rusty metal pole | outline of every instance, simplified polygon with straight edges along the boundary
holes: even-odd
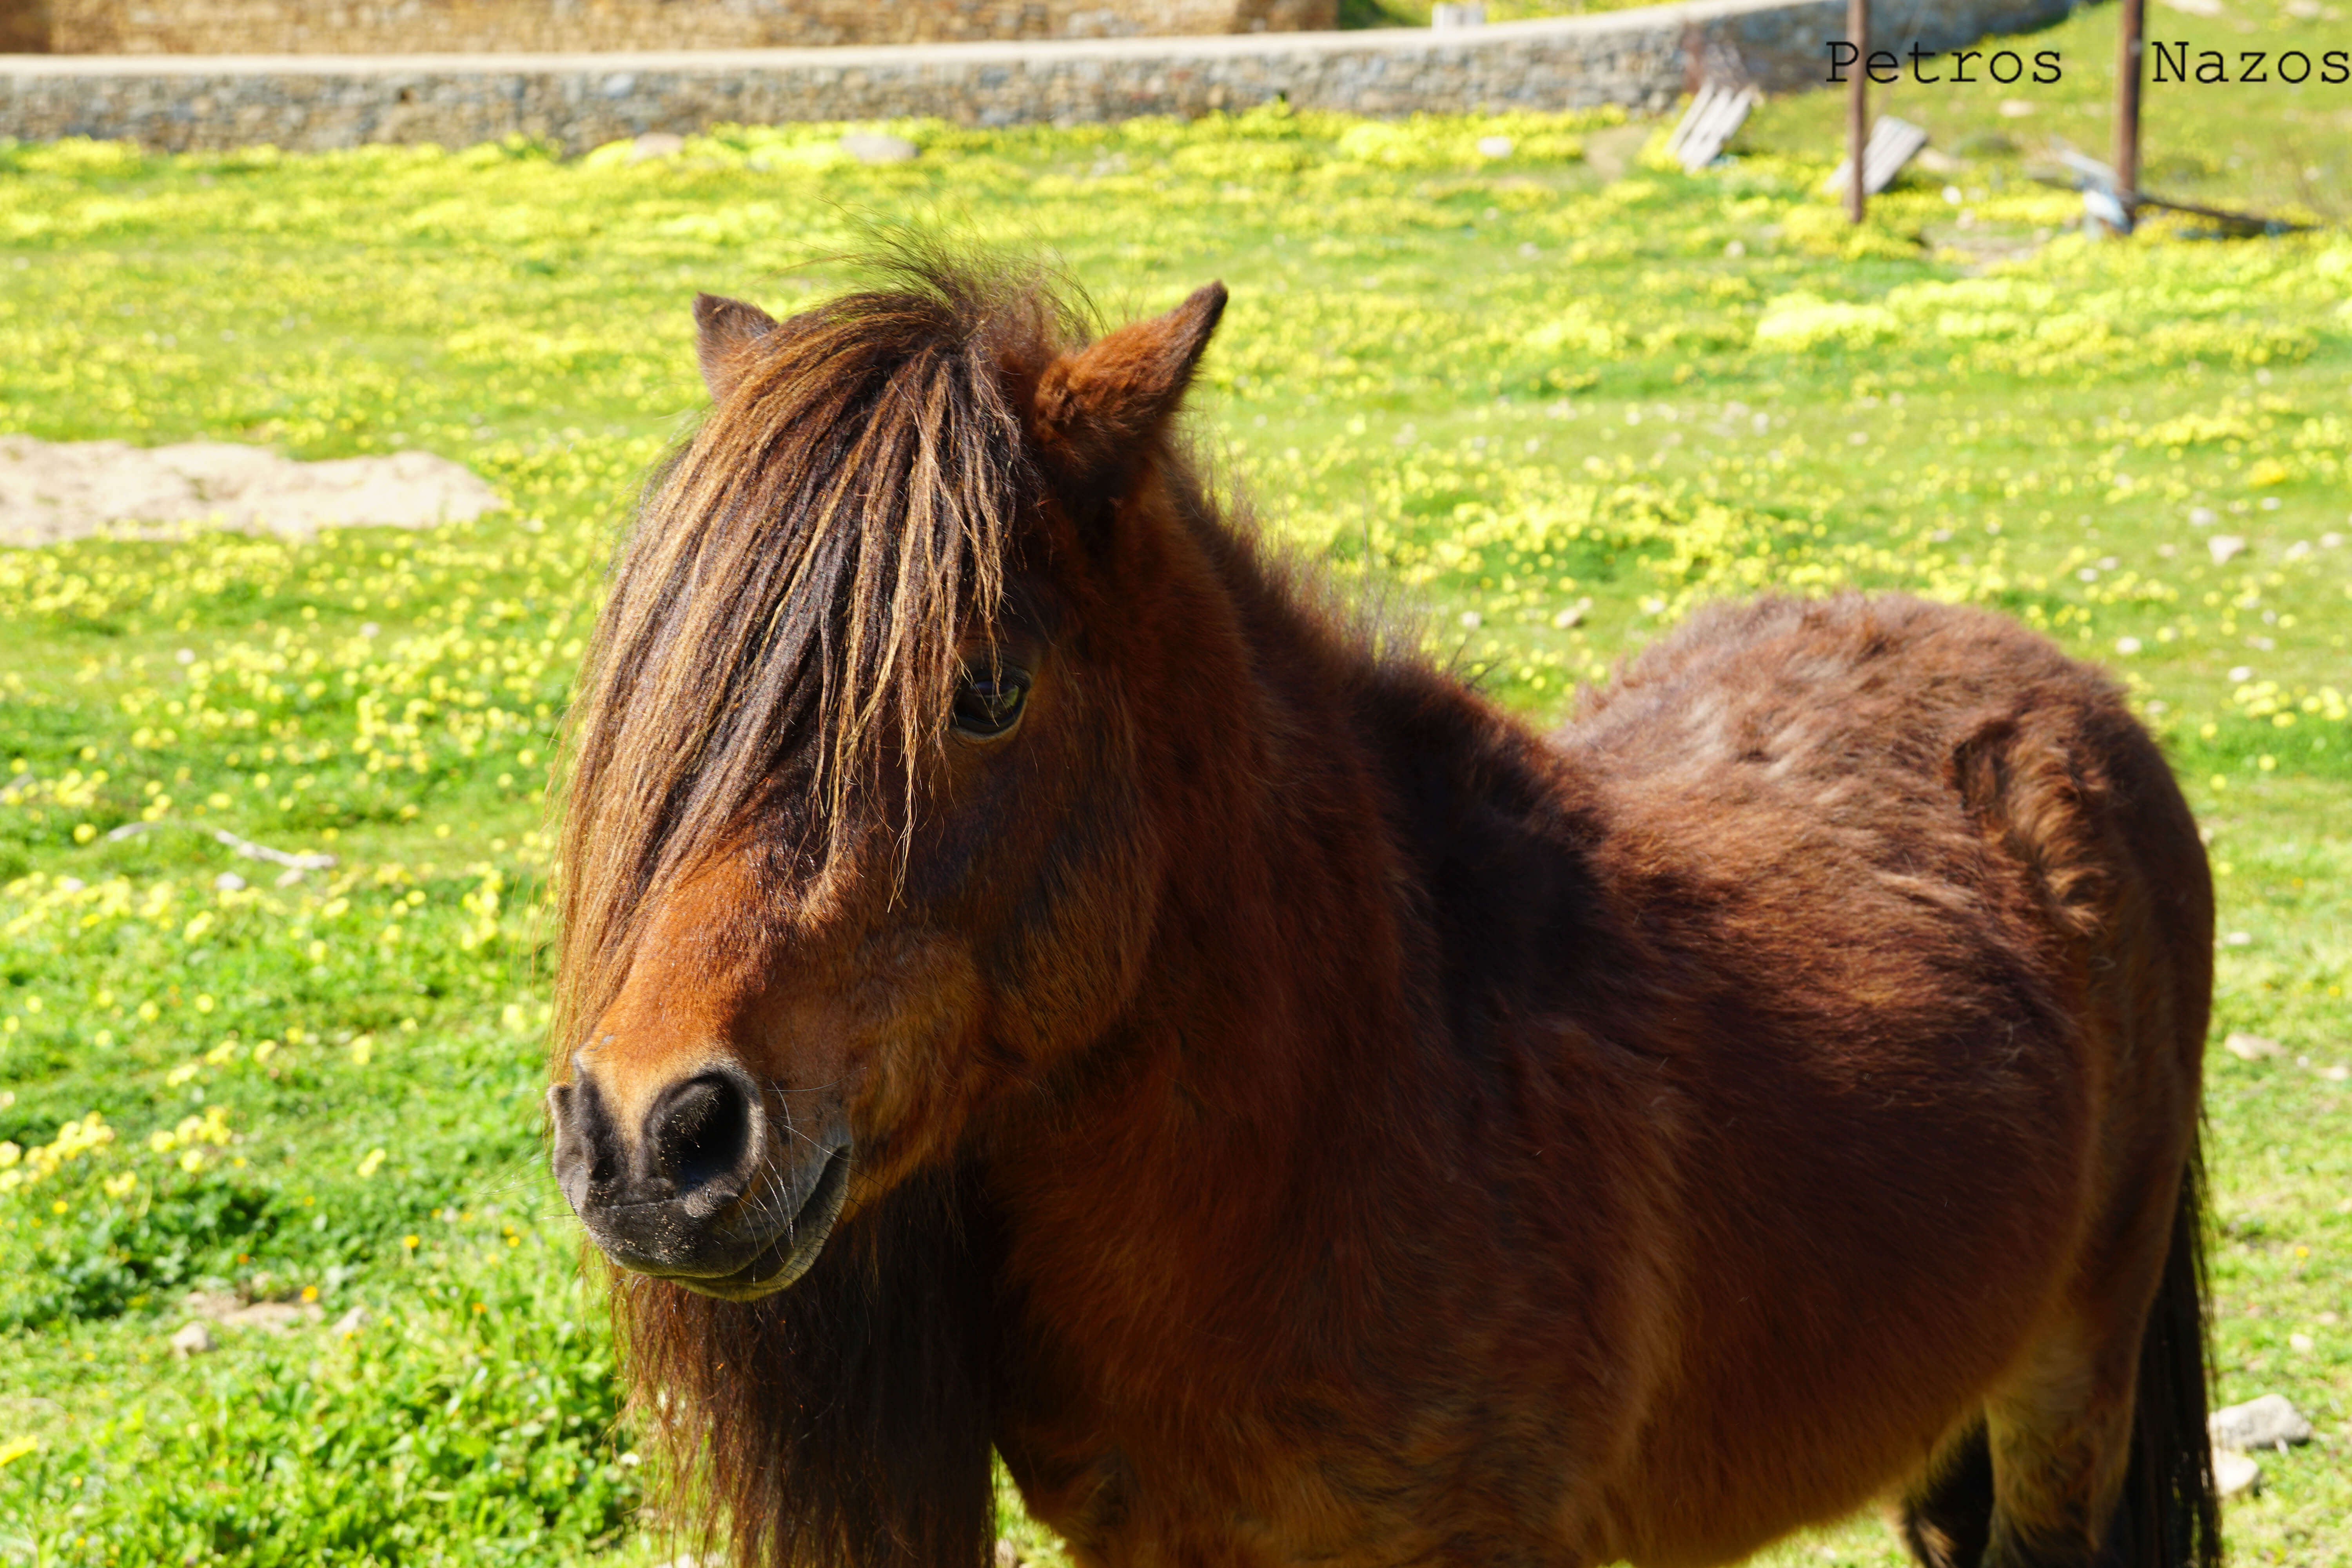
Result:
[[[2144,0],[2121,0],[2120,10],[2114,158],[2116,194],[2124,214],[2126,232],[2136,223],[2139,163],[2139,125],[2144,41]]]
[[[1870,46],[1868,0],[1848,0],[1848,41],[1856,51],[1855,72],[1850,86],[1848,125],[1851,177],[1848,194],[1848,212],[1851,222],[1858,226],[1864,221],[1866,199],[1865,153],[1868,133],[1866,86],[1868,79],[1867,59]],[[2126,5],[2136,4],[2136,0],[2126,0]]]

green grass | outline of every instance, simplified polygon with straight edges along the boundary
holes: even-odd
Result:
[[[1293,546],[1428,606],[1431,642],[1505,702],[1539,720],[1703,598],[1761,587],[1904,586],[2004,608],[2119,670],[2172,752],[2212,838],[2226,931],[2216,1027],[2273,1037],[2284,1057],[2210,1065],[2221,1396],[2286,1392],[2322,1428],[2229,1514],[2238,1561],[2352,1565],[2352,1491],[2340,1436],[2352,1387],[2352,1142],[2351,943],[2352,551],[2344,382],[2352,366],[2352,244],[2340,232],[2223,245],[2164,234],[2099,247],[2065,234],[2073,199],[2026,181],[2020,128],[2062,122],[2098,148],[2105,81],[2071,75],[2018,116],[1987,95],[1895,100],[1970,162],[1904,183],[1855,234],[1815,191],[1833,154],[1835,103],[1803,98],[1766,106],[1729,165],[1692,178],[1641,162],[1613,184],[1580,155],[1654,134],[1601,117],[1372,124],[1302,115],[980,132],[915,124],[916,163],[873,169],[838,158],[822,129],[723,133],[669,161],[554,160],[532,147],[151,158],[88,144],[0,151],[0,428],[57,438],[250,439],[313,458],[420,447],[466,459],[510,499],[511,510],[425,534],[359,530],[306,544],[214,534],[0,553],[0,1138],[16,1149],[0,1200],[0,1563],[649,1563],[656,1551],[596,1308],[540,1151],[547,760],[611,543],[648,468],[700,409],[687,306],[698,288],[789,308],[846,281],[835,262],[867,217],[912,218],[1057,258],[1117,318],[1222,276],[1234,300],[1207,363],[1197,425],[1223,474]],[[2298,196],[2276,129],[2343,111],[2275,91],[2152,97],[2151,157],[2219,170],[2179,194],[2337,210],[2342,168]],[[191,1289],[318,1307],[319,1322],[215,1330],[223,1348],[191,1361],[168,1352]],[[1779,1549],[1777,1563],[1897,1560],[1869,1519]],[[339,862],[289,887],[209,837],[220,828]],[[2094,11],[2036,41],[2104,65],[2111,21]]]

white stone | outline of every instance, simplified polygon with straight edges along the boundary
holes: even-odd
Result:
[[[185,1358],[211,1352],[216,1348],[216,1343],[207,1325],[201,1321],[189,1322],[173,1335],[169,1342],[173,1354],[177,1358]]]
[[[2284,1047],[2276,1041],[2250,1033],[2231,1032],[2223,1042],[2225,1050],[2242,1060],[2251,1061],[2278,1057],[2284,1054]]]
[[[634,138],[630,156],[631,162],[639,162],[673,156],[684,149],[684,138],[677,133],[663,132],[647,132]]]
[[[365,1306],[354,1306],[336,1321],[332,1327],[335,1333],[345,1336],[358,1333],[372,1324],[373,1321],[373,1314]]]
[[[2209,1429],[2214,1447],[2243,1453],[2264,1448],[2284,1449],[2288,1445],[2307,1442],[2313,1436],[2313,1426],[2284,1395],[2273,1394],[2215,1412],[2209,1417]]]
[[[916,143],[902,137],[881,132],[849,132],[839,140],[842,148],[861,162],[869,164],[886,164],[912,161],[920,154]]]
[[[242,1328],[257,1328],[275,1333],[286,1333],[298,1322],[317,1321],[324,1314],[315,1304],[286,1301],[263,1300],[243,1305],[220,1315],[218,1321],[228,1326]]]
[[[214,888],[219,891],[231,892],[242,890],[247,886],[246,879],[234,871],[223,871],[214,880]]]
[[[2261,1477],[2260,1466],[2246,1455],[2217,1448],[2211,1457],[2217,1494],[2224,1500],[2252,1492],[2258,1487]]]
[[[2248,543],[2243,537],[2231,533],[2212,536],[2208,542],[2209,550],[2216,564],[2225,564],[2245,550]]]

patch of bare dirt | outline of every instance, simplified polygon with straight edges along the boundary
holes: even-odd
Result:
[[[471,519],[505,504],[489,486],[461,463],[424,452],[311,462],[296,461],[258,447],[199,441],[142,449],[120,441],[52,443],[24,436],[0,436],[0,545],[39,546],[95,535],[152,536],[206,527],[307,538],[326,527],[379,525],[417,528]]]

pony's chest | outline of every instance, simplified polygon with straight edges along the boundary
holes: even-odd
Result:
[[[1466,1513],[1437,1478],[1443,1468],[1407,1462],[1372,1444],[1313,1440],[1294,1428],[1281,1432],[1244,1416],[1178,1442],[1139,1432],[1111,1439],[1097,1432],[1090,1445],[1071,1427],[1052,1439],[1045,1424],[1007,1441],[1005,1458],[1034,1514],[1065,1538],[1083,1568],[1284,1568],[1312,1563],[1318,1568],[1391,1568],[1438,1560],[1465,1540],[1485,1538],[1484,1559],[1498,1563],[1567,1561],[1555,1539],[1497,1540],[1492,1512]]]

